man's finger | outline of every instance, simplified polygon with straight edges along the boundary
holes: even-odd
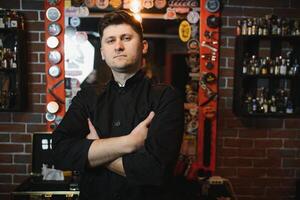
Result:
[[[91,133],[96,133],[96,130],[89,118],[88,119],[88,124],[90,132]]]
[[[155,114],[152,110],[147,117],[143,122],[144,122],[146,126],[149,126]]]

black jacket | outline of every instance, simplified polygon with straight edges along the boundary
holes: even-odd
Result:
[[[176,162],[181,144],[184,124],[183,102],[177,92],[170,86],[159,84],[154,84],[145,76],[143,71],[139,71],[134,76],[127,80],[125,87],[119,87],[117,83],[113,80],[108,83],[102,92],[99,95],[94,87],[88,87],[82,90],[73,98],[72,103],[61,123],[53,133],[53,142],[55,165],[57,169],[76,170],[81,171],[80,192],[80,199],[97,199],[101,200],[120,199],[137,200],[156,199],[172,199],[169,186],[169,182],[172,178],[173,168]],[[92,141],[85,138],[89,132],[87,118],[90,118],[98,133],[101,138],[106,138],[119,136],[129,134],[133,128],[147,117],[150,111],[154,111],[155,115],[149,128],[148,135],[143,148],[133,153],[122,156],[126,177],[120,176],[101,166],[94,168],[87,167],[87,159],[88,151]]]

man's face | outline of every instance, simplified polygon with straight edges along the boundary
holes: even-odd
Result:
[[[101,43],[101,52],[102,58],[112,70],[122,73],[131,72],[136,70],[141,67],[142,54],[147,52],[147,41],[142,41],[138,34],[132,29],[130,25],[126,24],[120,24],[118,25],[111,25],[105,28],[103,32]]]

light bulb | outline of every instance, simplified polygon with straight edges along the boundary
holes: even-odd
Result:
[[[142,0],[132,0],[130,3],[130,10],[134,13],[139,13],[142,8],[141,1]]]

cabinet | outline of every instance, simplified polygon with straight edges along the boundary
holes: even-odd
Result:
[[[4,28],[0,30],[0,111],[21,111],[24,109],[26,101],[25,94],[26,96],[25,77],[26,57],[26,53],[28,53],[24,50],[25,36],[25,31],[20,29],[12,28]]]
[[[299,66],[300,54],[300,36],[254,36],[237,36],[235,43],[234,95],[233,98],[233,111],[238,116],[286,117],[300,117],[300,70]]]

